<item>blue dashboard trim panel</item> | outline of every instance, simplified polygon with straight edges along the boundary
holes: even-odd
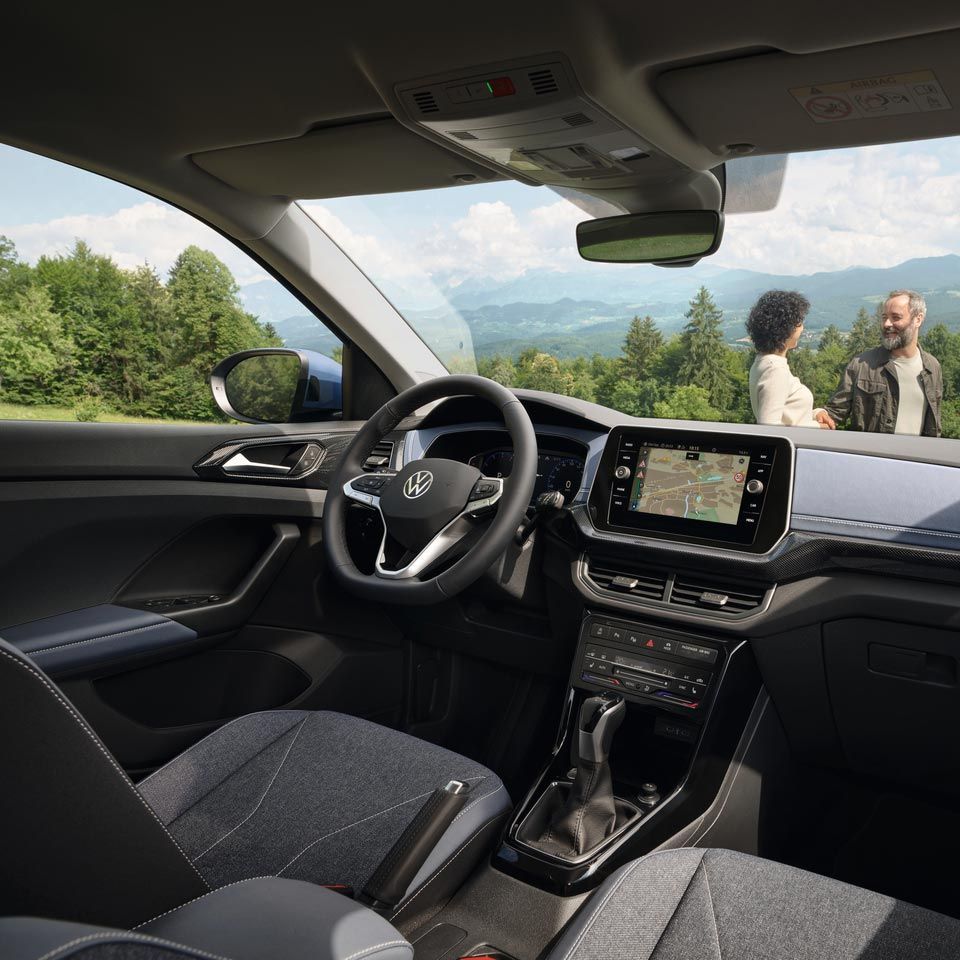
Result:
[[[960,550],[960,469],[951,466],[800,448],[796,452],[795,482],[791,524],[793,530],[944,549]]]
[[[29,622],[0,630],[0,636],[32,659],[48,674],[52,676],[85,669],[130,656],[157,651],[191,642],[197,639],[196,631],[161,615],[110,604],[102,604],[68,613]]]

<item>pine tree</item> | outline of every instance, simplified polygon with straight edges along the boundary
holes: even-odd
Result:
[[[847,338],[846,348],[849,353],[854,356],[879,345],[880,341],[880,328],[877,318],[870,315],[866,308],[860,307]]]
[[[664,344],[664,338],[651,316],[647,315],[641,320],[638,316],[634,316],[631,322],[622,347],[624,375],[639,381],[647,379],[657,358],[657,354]]]
[[[729,406],[732,390],[726,359],[728,348],[724,341],[722,331],[722,312],[716,305],[707,289],[702,286],[690,304],[690,309],[685,315],[688,321],[681,338],[682,346],[681,360],[678,372],[679,384],[697,385],[706,391],[711,406],[719,410],[724,410]]]

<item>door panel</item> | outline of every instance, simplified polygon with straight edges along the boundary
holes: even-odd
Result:
[[[359,604],[328,585],[322,566],[320,530],[325,484],[356,424],[324,424],[321,436],[332,437],[321,469],[302,480],[272,483],[230,478],[194,468],[212,452],[234,440],[254,438],[242,428],[0,422],[0,601],[0,635],[28,636],[33,646],[73,644],[60,686],[133,775],[147,772],[233,717],[258,710],[279,708],[336,709],[391,724],[401,720],[404,695],[404,638],[375,605]],[[43,640],[44,626],[33,621],[63,615],[70,630],[60,642]],[[256,428],[263,437],[304,436],[304,426]],[[151,644],[148,635],[169,633],[174,642]],[[77,624],[88,620],[88,635]]]

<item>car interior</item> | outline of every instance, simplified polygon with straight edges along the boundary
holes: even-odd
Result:
[[[281,2],[260,10],[174,3],[111,11],[21,4],[5,13],[4,62],[31,82],[0,107],[0,142],[129,185],[190,214],[242,249],[343,342],[339,368],[301,349],[263,348],[222,358],[209,383],[224,422],[195,425],[0,420],[0,956],[10,960],[212,958],[223,960],[644,960],[750,958],[931,958],[960,956],[960,895],[951,874],[960,800],[958,603],[960,599],[960,446],[947,439],[630,416],[599,404],[449,370],[381,291],[297,201],[429,190],[512,180],[572,198],[593,220],[568,243],[619,244],[605,217],[681,212],[706,226],[701,250],[659,257],[668,274],[711,254],[720,242],[732,160],[960,135],[960,12],[955,4],[688,4],[683,11],[607,0],[454,10],[438,3],[333,8]],[[714,504],[726,523],[638,509],[635,478],[672,489],[705,469],[726,477]],[[939,104],[892,114],[843,114],[858,81],[923,74]],[[262,383],[291,358],[293,398],[272,415],[249,414],[241,363]]]

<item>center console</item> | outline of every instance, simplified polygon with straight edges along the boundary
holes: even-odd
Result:
[[[784,537],[789,524],[794,450],[788,439],[759,435],[625,426],[612,429],[590,490],[587,513],[569,524],[577,535],[557,534],[557,550],[569,558],[572,582],[584,599],[569,677],[568,700],[552,756],[518,810],[493,861],[498,869],[555,893],[570,895],[591,889],[617,866],[647,853],[695,821],[714,800],[735,753],[760,690],[760,679],[750,647],[730,626],[766,610],[775,586],[751,583],[736,575],[703,577],[695,572],[701,553],[767,553]],[[664,562],[670,543],[679,548]]]
[[[553,892],[569,895],[588,890],[619,865],[648,852],[697,817],[715,797],[761,686],[756,666],[746,642],[657,626],[592,609],[584,612],[570,678],[569,697],[552,758],[518,810],[493,863],[498,869]],[[564,821],[564,803],[570,814],[571,796],[582,790],[584,759],[589,775],[595,772],[584,737],[585,718],[600,699],[623,708],[623,718],[609,745],[606,770],[597,767],[593,783],[609,777],[609,798],[603,798],[609,818],[605,834],[593,832],[590,848],[558,847]],[[581,805],[580,821],[590,825],[599,811],[595,799]]]

